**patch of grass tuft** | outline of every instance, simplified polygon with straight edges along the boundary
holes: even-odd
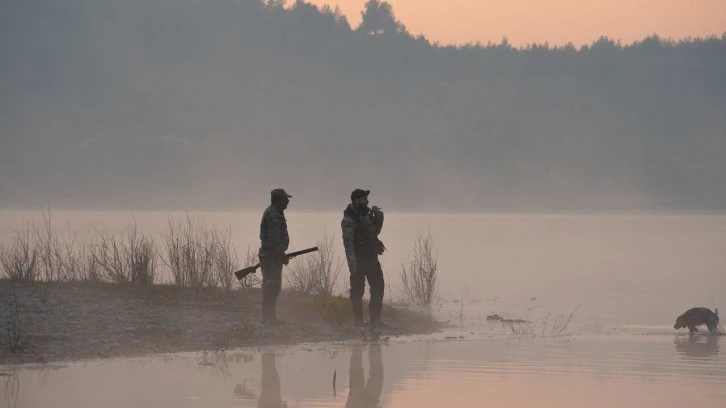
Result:
[[[353,320],[353,314],[351,306],[350,299],[339,295],[334,296],[316,296],[312,297],[312,306],[323,320],[329,323],[341,325]],[[364,301],[364,310],[367,310],[367,305]]]

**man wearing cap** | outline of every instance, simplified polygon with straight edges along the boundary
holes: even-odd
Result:
[[[276,302],[281,290],[283,265],[287,265],[289,260],[285,252],[289,245],[289,239],[286,221],[284,213],[292,196],[288,194],[282,189],[272,189],[271,194],[271,205],[267,207],[263,214],[260,226],[260,234],[261,246],[258,254],[263,278],[262,285],[262,313],[263,323],[275,325],[282,323],[276,318]]]
[[[382,270],[378,257],[386,249],[378,238],[383,225],[383,212],[374,205],[372,209],[368,209],[370,190],[356,189],[350,194],[351,202],[344,211],[342,223],[342,234],[346,257],[350,272],[350,297],[356,325],[363,325],[362,308],[362,299],[365,289],[365,282],[367,278],[370,289],[369,313],[371,327],[386,326],[380,319],[385,284]]]

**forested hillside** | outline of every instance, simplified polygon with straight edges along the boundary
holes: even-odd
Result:
[[[291,191],[298,209],[340,209],[355,186],[373,189],[379,202],[392,209],[424,211],[722,211],[726,209],[726,36],[720,38],[667,40],[654,36],[623,46],[605,37],[586,47],[536,45],[514,49],[504,40],[498,44],[441,47],[425,38],[411,36],[387,4],[369,0],[361,25],[353,28],[337,10],[317,8],[303,2],[285,5],[251,0],[5,0],[0,3],[0,206],[59,206],[205,209],[258,207],[270,189],[279,186]]]

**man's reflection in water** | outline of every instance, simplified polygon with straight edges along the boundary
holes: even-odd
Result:
[[[719,350],[720,335],[704,334],[701,335],[676,336],[674,342],[676,349],[679,353],[687,355],[691,357],[706,357],[718,354]]]
[[[18,399],[20,385],[18,377],[16,372],[13,372],[9,374],[8,373],[4,388],[6,398],[7,408],[16,408]]]
[[[358,345],[354,346],[350,360],[349,377],[349,393],[346,408],[374,408],[378,406],[383,386],[384,376],[381,347],[379,344],[370,344],[368,355],[369,365],[369,377],[366,384],[363,365],[363,357],[364,345]]]
[[[261,357],[261,384],[260,397],[258,401],[258,407],[271,408],[287,407],[287,403],[281,400],[281,385],[280,378],[276,366],[276,358],[274,353],[263,353]]]

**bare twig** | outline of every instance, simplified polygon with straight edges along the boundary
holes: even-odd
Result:
[[[231,242],[231,227],[223,231],[214,230],[213,237],[216,247],[214,259],[214,273],[216,276],[216,280],[224,290],[231,290],[235,279],[234,273],[238,268],[239,264],[236,252]]]
[[[11,280],[24,281],[33,281],[37,278],[38,272],[38,249],[33,240],[31,224],[28,221],[20,231],[15,232],[8,245],[0,245],[0,261],[5,272]]]

